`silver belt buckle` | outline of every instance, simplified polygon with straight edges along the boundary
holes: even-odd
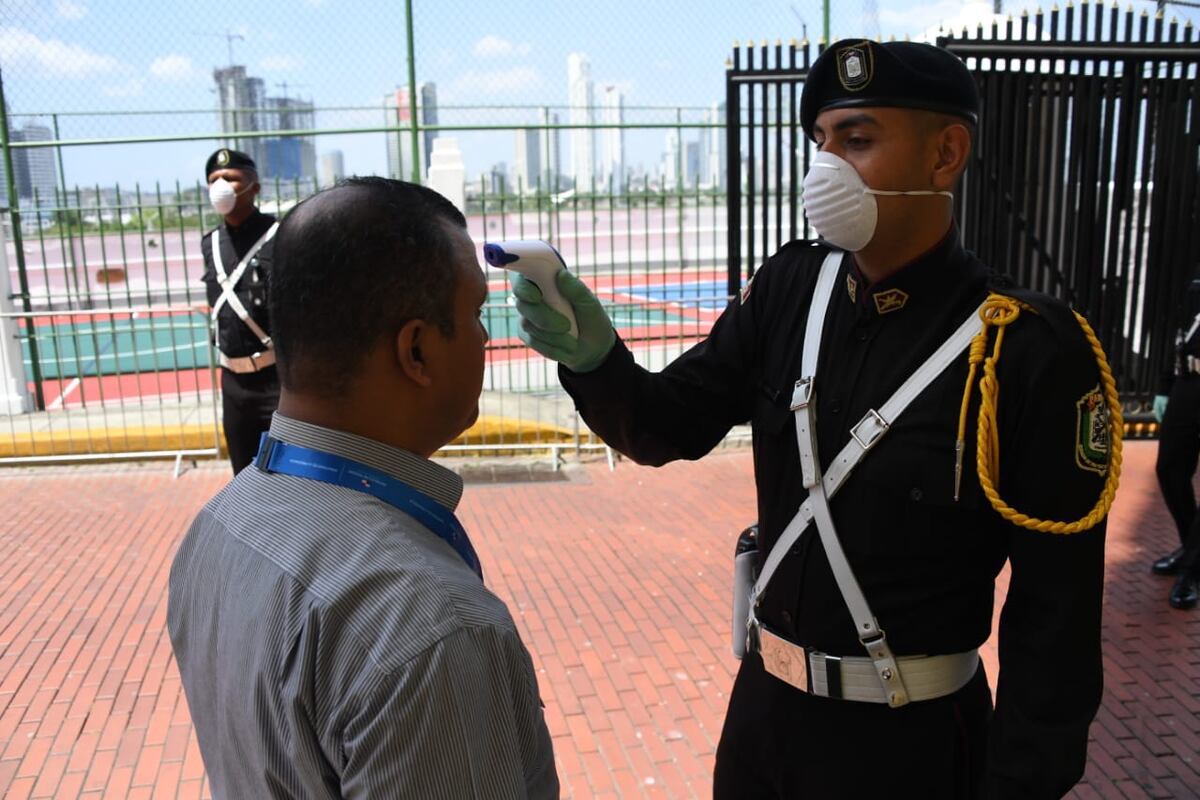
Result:
[[[804,692],[810,692],[807,661],[803,649],[774,634],[768,629],[760,625],[758,629],[760,652],[765,670],[770,674]]]
[[[870,409],[867,413],[850,431],[851,436],[865,451],[869,451],[877,442],[882,435],[889,429],[890,424],[876,409]],[[875,427],[864,434],[861,429],[869,423],[874,423]]]
[[[799,380],[795,383],[792,401],[790,405],[789,410],[793,412],[807,407],[811,399],[813,388],[813,377],[806,377]]]

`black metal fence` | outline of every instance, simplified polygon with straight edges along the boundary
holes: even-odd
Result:
[[[974,155],[956,202],[965,245],[1025,286],[1058,296],[1089,317],[1105,345],[1124,396],[1139,401],[1154,393],[1160,374],[1169,367],[1183,288],[1200,268],[1200,38],[1194,28],[1086,2],[1074,7],[1026,16],[1005,25],[940,38],[938,43],[963,58],[979,82],[984,106]],[[798,125],[799,97],[810,60],[808,43],[800,45],[736,48],[727,77],[729,172],[729,291],[785,241],[806,234],[798,192],[811,150]]]
[[[1008,23],[1004,29],[942,39],[938,42],[965,59],[979,81],[984,108],[977,150],[958,206],[966,241],[988,263],[1004,268],[1023,285],[1058,296],[1089,317],[1100,336],[1126,396],[1139,399],[1155,392],[1160,373],[1169,367],[1183,289],[1200,267],[1198,172],[1200,165],[1200,38],[1191,26],[1084,3]]]
[[[798,201],[799,189],[808,166],[812,148],[799,125],[799,105],[803,82],[810,66],[810,45],[805,42],[757,46],[735,47],[726,72],[726,134],[728,202],[728,294],[735,297],[740,290],[744,263],[746,280],[754,276],[755,265],[763,262],[785,242],[808,234],[807,221],[803,219]]]

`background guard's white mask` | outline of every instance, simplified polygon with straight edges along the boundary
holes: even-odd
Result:
[[[904,196],[953,195],[949,192],[928,190],[898,191],[877,190],[869,188],[851,164],[830,152],[817,152],[803,183],[803,202],[806,216],[815,230],[832,245],[850,252],[862,250],[874,236],[878,219],[878,210],[875,195]]]
[[[208,187],[210,202],[214,210],[219,214],[224,216],[232,212],[236,206],[237,198],[241,193],[236,192],[232,184],[222,177],[215,180]],[[242,193],[248,190],[248,186]]]

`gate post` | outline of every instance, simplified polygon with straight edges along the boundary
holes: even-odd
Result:
[[[27,413],[33,410],[33,399],[28,391],[18,333],[20,327],[17,318],[9,315],[16,311],[11,288],[11,279],[8,266],[6,241],[4,225],[0,222],[0,414],[13,415]]]

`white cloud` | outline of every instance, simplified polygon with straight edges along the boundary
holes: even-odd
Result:
[[[80,77],[111,72],[121,65],[114,58],[91,51],[81,46],[66,43],[57,39],[43,39],[24,29],[13,27],[2,27],[0,31],[0,62],[7,67],[21,66],[39,69],[50,75],[68,77]]]
[[[184,81],[194,76],[195,72],[191,59],[181,55],[169,55],[155,59],[150,65],[149,70],[151,75],[157,79],[165,81]]]
[[[73,21],[78,20],[87,15],[88,9],[83,3],[72,0],[55,0],[55,10],[57,15],[61,18]]]
[[[473,48],[474,56],[481,58],[516,57],[528,56],[531,51],[531,45],[527,43],[515,43],[494,35],[487,35],[476,42]]]
[[[489,71],[468,71],[452,81],[450,95],[456,98],[466,98],[485,99],[492,96],[525,92],[540,87],[543,82],[542,76],[536,69],[526,66],[516,66],[508,69]]]
[[[125,98],[139,96],[143,93],[145,85],[145,80],[141,78],[132,78],[122,83],[106,86],[101,89],[101,93],[107,97],[114,98]]]
[[[262,71],[269,72],[275,72],[295,70],[303,66],[304,60],[300,56],[284,55],[274,55],[265,57],[259,62],[259,67]]]

